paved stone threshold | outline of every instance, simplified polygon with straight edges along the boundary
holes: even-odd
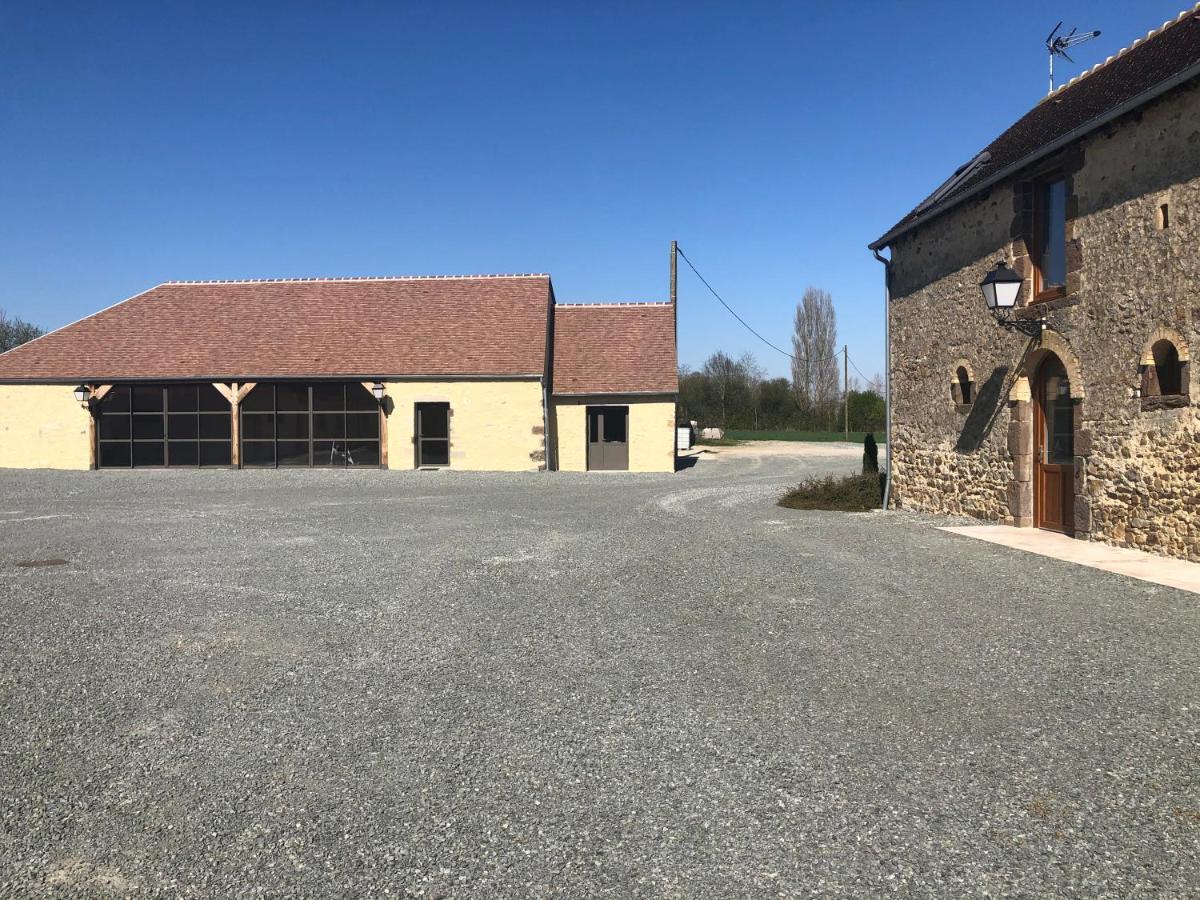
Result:
[[[1002,525],[940,527],[945,531],[1032,553],[1182,590],[1200,594],[1200,564],[1169,558],[1132,549],[1116,547],[1098,542],[1079,540],[1056,533],[1034,528],[1018,528]]]

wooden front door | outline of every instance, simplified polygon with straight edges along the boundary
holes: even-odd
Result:
[[[1036,527],[1070,534],[1074,533],[1074,406],[1067,374],[1060,360],[1052,355],[1042,366],[1038,374],[1034,408],[1034,513]]]
[[[621,471],[628,470],[628,406],[588,406],[587,411],[588,447],[587,456],[588,470],[606,470]]]

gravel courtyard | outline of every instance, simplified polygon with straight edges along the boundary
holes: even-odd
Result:
[[[670,476],[280,471],[0,473],[0,896],[471,897],[1107,896],[1195,894],[1200,888],[1200,597],[947,534],[915,515],[808,513],[776,508],[774,497],[805,473],[854,470],[858,457],[733,454]]]

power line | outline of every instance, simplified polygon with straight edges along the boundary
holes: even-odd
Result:
[[[870,380],[863,372],[854,362],[852,358],[849,358],[850,365],[858,374],[858,375],[864,379],[864,381],[869,382]]]
[[[677,248],[678,253],[709,291],[730,314],[750,332],[766,345],[793,360],[797,360],[796,356],[780,348],[761,335],[734,311],[700,273],[681,248]]]

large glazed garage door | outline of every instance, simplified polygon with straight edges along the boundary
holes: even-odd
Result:
[[[347,383],[259,383],[241,402],[241,462],[244,467],[309,466],[379,466],[380,415],[378,403],[361,383]]]
[[[211,384],[115,385],[97,407],[98,429],[97,462],[101,468],[227,466],[231,464],[231,427],[230,404]]]

